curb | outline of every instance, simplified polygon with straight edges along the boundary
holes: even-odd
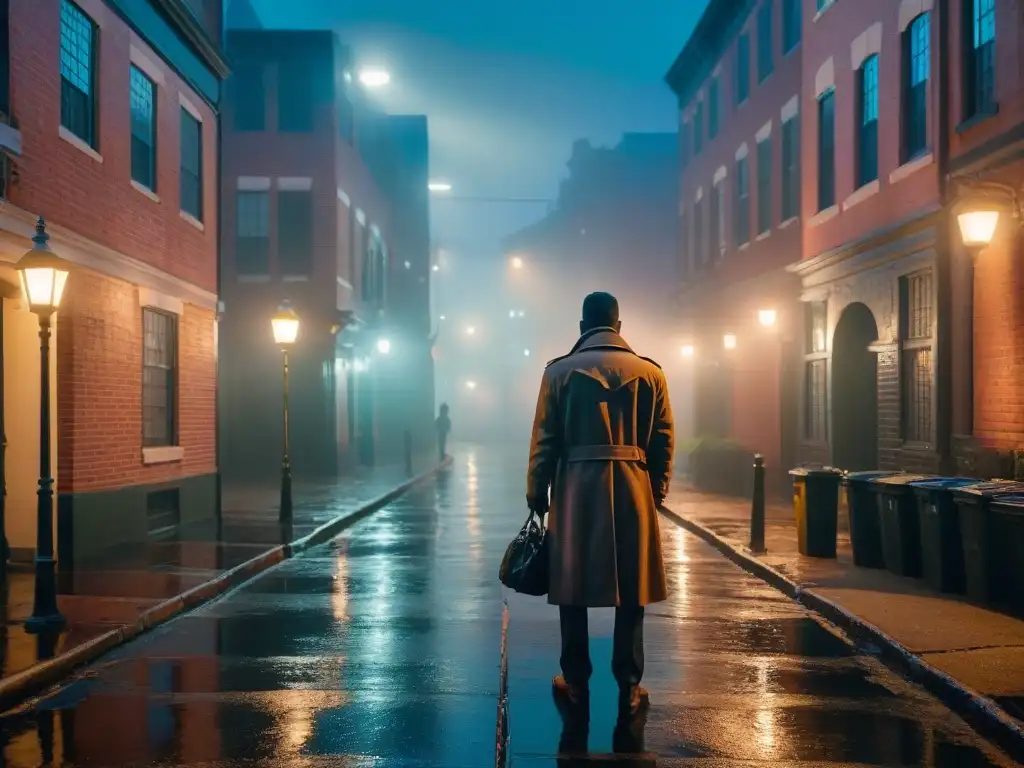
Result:
[[[1024,725],[1008,714],[993,700],[934,667],[879,628],[851,613],[837,603],[812,590],[804,587],[705,526],[663,507],[662,515],[711,545],[733,562],[844,631],[858,641],[876,646],[882,661],[892,669],[924,688],[962,718],[981,735],[996,744],[1015,760],[1024,761]]]
[[[326,541],[404,494],[412,488],[451,465],[453,459],[449,457],[430,469],[411,478],[353,511],[325,523],[306,536],[286,544],[276,546],[198,586],[147,609],[133,622],[109,631],[51,659],[45,660],[0,681],[0,712],[5,712],[23,702],[29,697],[60,681],[76,668],[95,660],[106,653],[179,615],[202,605],[288,559]]]

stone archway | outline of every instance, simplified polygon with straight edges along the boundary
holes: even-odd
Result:
[[[877,355],[868,348],[878,340],[878,328],[871,310],[863,303],[854,303],[847,306],[841,314],[833,336],[831,375],[831,413],[832,433],[830,442],[833,466],[852,471],[878,469],[878,412]]]

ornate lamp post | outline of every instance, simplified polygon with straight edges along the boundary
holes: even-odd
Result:
[[[273,335],[276,344],[281,347],[283,355],[283,436],[279,520],[283,523],[290,523],[293,517],[292,494],[292,482],[289,453],[289,364],[288,351],[297,339],[299,328],[299,317],[285,301],[271,320]]]
[[[65,621],[58,608],[53,543],[54,482],[51,471],[50,408],[50,358],[51,318],[58,310],[71,266],[52,252],[48,244],[49,236],[46,232],[44,219],[39,217],[32,247],[15,265],[20,277],[24,299],[30,311],[39,317],[41,351],[40,386],[40,451],[37,514],[37,535],[33,608],[32,614],[25,622],[26,631],[36,633],[63,628]]]

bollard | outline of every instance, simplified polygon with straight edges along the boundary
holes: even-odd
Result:
[[[764,482],[765,478],[764,459],[762,455],[756,454],[754,458],[754,482],[751,512],[750,535],[749,550],[755,554],[762,554],[766,553],[765,540],[765,489]]]
[[[412,444],[412,438],[411,431],[407,429],[404,434],[404,451],[406,471],[410,477],[413,473]]]

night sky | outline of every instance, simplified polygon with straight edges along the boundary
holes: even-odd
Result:
[[[362,63],[384,65],[392,72],[392,83],[376,97],[388,112],[427,114],[430,120],[432,173],[453,183],[454,194],[479,197],[554,198],[574,139],[589,138],[594,144],[612,144],[626,131],[675,131],[677,126],[675,99],[662,79],[706,5],[706,0],[523,0],[512,3],[484,3],[468,0],[250,0],[265,26],[285,28],[333,28],[353,47]],[[496,256],[501,237],[543,216],[546,206],[439,201],[433,205],[433,238],[453,253],[473,260]]]

